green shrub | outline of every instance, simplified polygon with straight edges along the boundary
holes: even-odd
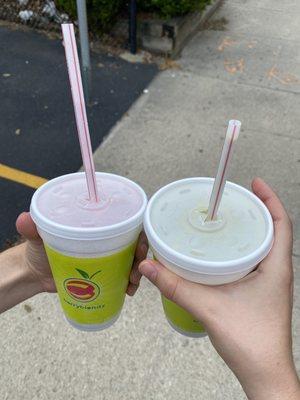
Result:
[[[126,8],[128,4],[128,1],[122,0],[86,0],[89,24],[89,28],[93,31],[99,32],[103,32],[109,29],[114,21],[116,16],[121,10]],[[181,15],[187,14],[187,13],[203,9],[212,0],[137,0],[138,11],[144,11],[157,13],[159,15],[164,18],[168,18]],[[73,19],[77,18],[76,5],[76,0],[56,0],[56,4],[59,9],[68,13]]]
[[[89,28],[93,31],[103,32],[110,28],[116,16],[119,12],[121,8],[124,4],[124,0],[86,0]],[[64,11],[70,15],[73,19],[77,18],[76,0],[56,0],[56,4],[59,9]]]
[[[157,13],[163,17],[168,18],[176,16],[184,15],[190,12],[201,10],[208,4],[212,1],[210,0],[138,0],[138,8],[147,11],[151,11]]]

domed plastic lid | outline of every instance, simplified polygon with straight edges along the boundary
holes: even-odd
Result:
[[[100,196],[100,203],[89,203],[86,181],[84,173],[74,173],[56,178],[43,185],[34,193],[31,203],[30,212],[35,223],[43,230],[56,236],[65,238],[86,239],[104,238],[111,237],[124,233],[136,227],[142,223],[144,213],[147,203],[146,194],[140,186],[128,179],[117,175],[105,173],[96,173]]]
[[[273,222],[269,211],[260,199],[248,190],[231,182],[227,182],[219,210],[218,221],[214,224],[205,225],[205,216],[214,179],[210,178],[190,178],[171,183],[157,191],[150,200],[144,216],[144,227],[151,246],[163,257],[183,269],[195,272],[210,274],[229,274],[235,272],[241,272],[257,265],[270,251],[273,241]]]

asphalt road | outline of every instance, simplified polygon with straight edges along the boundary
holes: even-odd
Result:
[[[59,175],[76,171],[82,166],[80,153],[63,46],[59,40],[52,40],[41,34],[32,31],[12,30],[6,27],[0,27],[0,95],[1,99],[0,116],[0,163],[48,179]],[[93,149],[97,148],[110,129],[121,117],[138,97],[156,74],[157,70],[155,65],[131,64],[113,56],[92,54],[92,105],[88,109],[88,116]],[[14,222],[20,212],[28,209],[33,189],[5,179],[0,178],[0,249],[9,241],[13,241],[16,237]]]

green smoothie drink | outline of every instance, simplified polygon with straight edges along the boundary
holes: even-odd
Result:
[[[190,314],[182,308],[173,302],[162,296],[162,303],[165,315],[168,321],[172,328],[183,335],[191,337],[202,337],[207,336],[204,328],[199,321],[198,321]]]
[[[273,222],[270,214],[263,202],[252,193],[239,185],[226,181],[226,175],[234,143],[238,138],[241,126],[241,122],[237,120],[231,120],[228,125],[217,173],[215,179],[198,177],[185,179],[173,182],[159,190],[154,194],[149,203],[144,218],[144,227],[155,258],[173,272],[178,275],[193,282],[209,285],[217,285],[229,283],[242,278],[252,271],[268,254],[273,242]],[[166,318],[173,328],[182,334],[193,337],[201,337],[205,335],[205,330],[199,321],[166,298],[162,298]]]
[[[37,190],[32,199],[30,212],[33,219],[43,240],[57,289],[62,308],[69,323],[78,329],[90,331],[103,329],[113,324],[117,319],[123,306],[126,290],[133,261],[138,236],[142,228],[142,221],[147,202],[145,193],[137,184],[123,177],[111,174],[101,173],[96,173],[97,186],[101,186],[101,199],[97,202],[90,202],[84,173],[76,173],[59,177],[48,182]]]
[[[232,282],[243,277],[253,270],[260,261],[267,255],[271,248],[273,240],[273,224],[271,216],[264,204],[252,193],[240,186],[227,181],[216,221],[206,222],[207,209],[214,182],[213,178],[189,178],[174,182],[160,189],[150,200],[144,217],[144,227],[155,258],[173,272],[188,280],[209,285],[217,285]],[[174,329],[183,334],[193,337],[201,337],[205,335],[205,330],[199,321],[180,307],[163,297],[162,301],[165,314],[168,321]]]

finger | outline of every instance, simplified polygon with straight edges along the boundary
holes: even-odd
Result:
[[[139,236],[139,240],[142,244],[146,244],[148,247],[148,240],[146,235],[144,231],[142,231]]]
[[[130,275],[129,279],[130,283],[134,284],[135,285],[139,285],[140,280],[141,278],[141,274],[139,271],[138,267],[141,261],[142,261],[146,258],[148,250],[148,243],[146,235],[142,232],[139,237],[138,243],[135,255],[135,257],[132,269]]]
[[[18,233],[25,237],[26,239],[31,240],[41,240],[35,225],[31,217],[29,212],[22,212],[18,217],[16,221],[16,226]]]
[[[140,261],[140,262],[146,258],[148,251],[148,245],[142,242],[139,242],[137,246],[135,254],[135,258],[133,259]]]
[[[272,251],[278,256],[283,256],[290,255],[292,251],[292,228],[290,219],[281,202],[278,197],[270,187],[260,178],[253,179],[252,186],[253,192],[262,200],[269,210],[273,220],[274,224],[274,245]]]
[[[133,297],[136,292],[139,286],[140,285],[134,285],[136,284],[129,283],[129,285],[128,285],[126,293],[130,296]]]
[[[281,202],[278,197],[268,184],[264,182],[261,178],[255,178],[252,183],[252,187],[253,191],[265,204],[269,210],[271,214],[274,221],[288,220],[289,218]]]
[[[139,267],[140,272],[156,286],[165,297],[182,307],[205,323],[208,314],[215,303],[215,298],[211,287],[190,282],[178,276],[167,269],[160,263],[150,260],[144,260]]]
[[[131,283],[135,285],[138,285],[140,281],[141,277],[141,274],[138,268],[139,265],[141,261],[143,261],[146,257],[145,255],[145,257],[139,260],[135,260],[133,264],[133,266],[130,275],[129,279],[129,283]]]

